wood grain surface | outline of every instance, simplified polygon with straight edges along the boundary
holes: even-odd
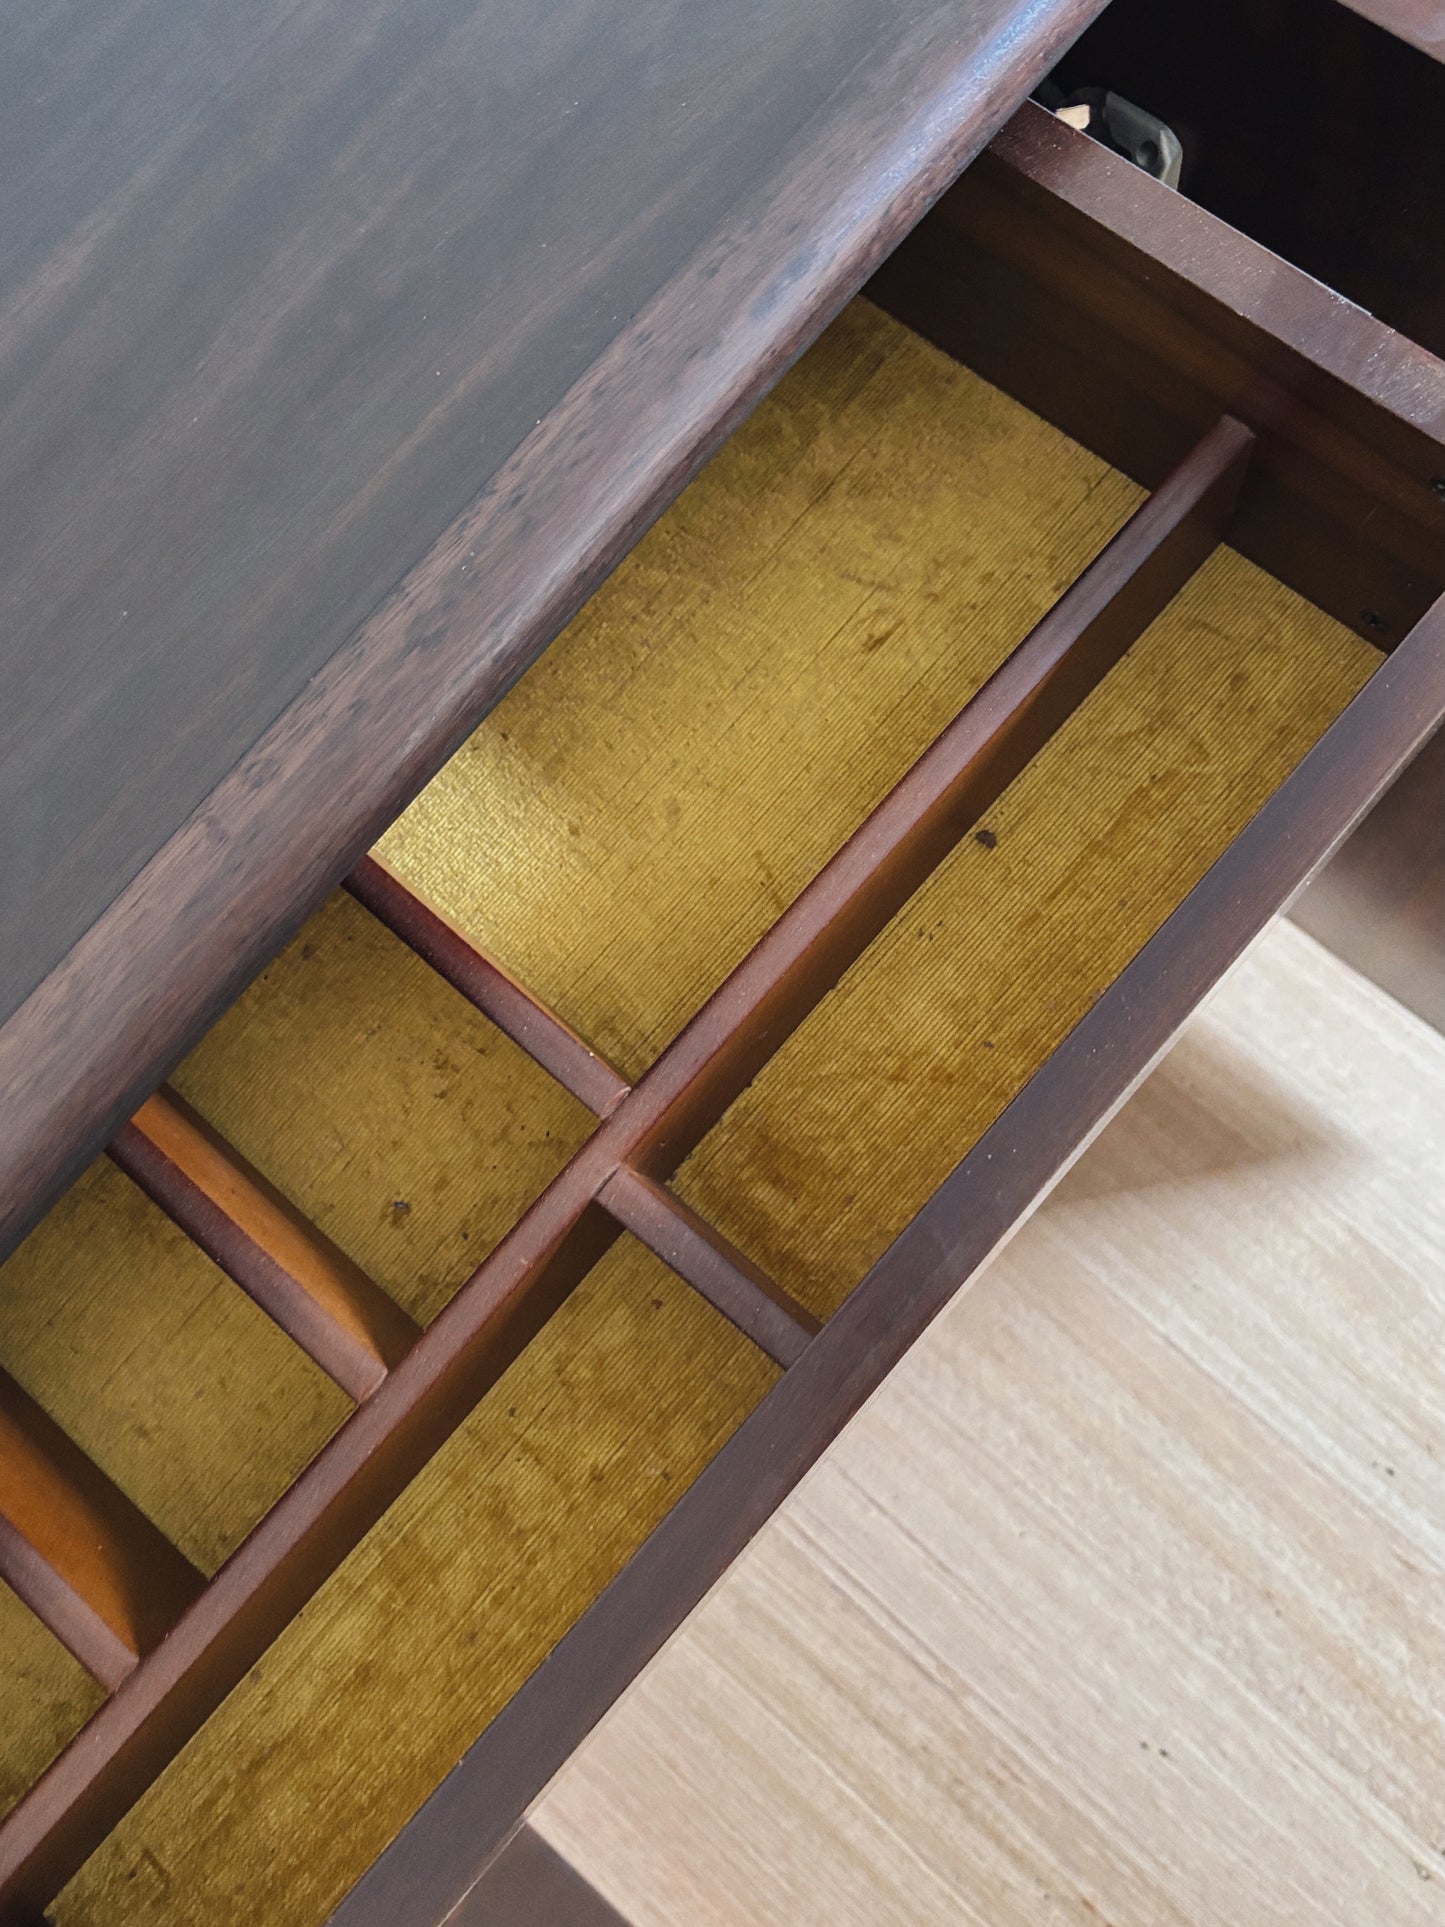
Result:
[[[441,762],[732,425],[995,129],[1100,0],[831,1],[786,18],[757,0],[536,8],[446,0],[342,10],[331,0],[231,10],[158,0],[79,25],[61,0],[19,22],[0,84],[9,165],[0,197],[0,258],[11,265],[0,320],[0,578],[5,590],[0,993],[6,1231],[136,1103]]]
[[[942,1922],[992,1927],[1295,1927],[1428,1927],[1445,1914],[1445,1641],[1438,1608],[1445,1571],[1445,1195],[1445,1042],[1287,924],[1262,941],[1031,1224],[929,1332],[543,1802],[533,1824],[638,1927],[933,1927]]]
[[[213,1262],[229,1275],[355,1400],[369,1395],[419,1335],[419,1326],[175,1092],[164,1088],[147,1101],[110,1147],[110,1156]]]
[[[0,1372],[0,1577],[36,1614],[93,1676],[113,1691],[134,1668],[139,1659],[158,1644],[202,1588],[202,1576],[133,1503],[8,1375]]]

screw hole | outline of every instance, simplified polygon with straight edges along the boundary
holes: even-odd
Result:
[[[1362,619],[1369,628],[1378,633],[1382,633],[1388,630],[1391,626],[1387,618],[1379,612],[1371,608],[1367,608],[1362,611]]]

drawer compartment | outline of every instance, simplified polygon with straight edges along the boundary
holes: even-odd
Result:
[[[789,375],[310,923],[5,1267],[1,1343],[13,1464],[32,1463],[58,1421],[101,1481],[69,1499],[115,1552],[99,1583],[51,1543],[11,1546],[2,1703],[5,1899],[51,1903],[54,1920],[194,1921],[238,1911],[303,1927],[323,1920],[474,1740],[490,1785],[482,1845],[496,1845],[555,1766],[942,1302],[980,1263],[1445,706],[1438,621],[1428,618],[1389,656],[1366,608],[1407,626],[1433,594],[1429,480],[1441,457],[1416,385],[1410,416],[1339,372],[1353,337],[1270,326],[1184,279],[1188,325],[1134,355],[1111,261],[1160,289],[1125,220],[1099,225],[1123,164],[1033,114],[954,192]],[[145,1532],[173,1544],[201,1594],[158,1643],[134,1624],[97,1632]],[[1192,262],[1218,224],[1161,188],[1151,216]],[[403,1837],[408,1894],[442,1877],[421,1832]],[[384,1860],[342,1917],[389,1920]],[[1435,382],[1439,367],[1380,329],[1376,346]]]

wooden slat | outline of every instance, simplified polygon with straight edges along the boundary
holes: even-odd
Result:
[[[599,1202],[627,1229],[781,1366],[792,1365],[820,1328],[818,1321],[779,1287],[741,1251],[664,1186],[625,1165],[619,1168],[599,1194]]]
[[[597,1198],[624,1162],[664,1180],[915,889],[1176,593],[1221,537],[1254,442],[1250,431],[1225,418],[1196,446],[744,960],[597,1130],[224,1566],[177,1634],[111,1698],[0,1826],[0,1897],[44,1905],[512,1362],[621,1232]]]
[[[600,1117],[608,1116],[630,1089],[622,1074],[378,858],[369,854],[350,873],[343,887],[587,1107]]]
[[[205,1584],[202,1576],[109,1479],[14,1381],[0,1372],[0,1575],[99,1682],[113,1691],[134,1668],[139,1658],[157,1645]]]
[[[354,1399],[367,1397],[416,1341],[420,1327],[174,1092],[165,1087],[149,1100],[108,1146],[112,1159]]]

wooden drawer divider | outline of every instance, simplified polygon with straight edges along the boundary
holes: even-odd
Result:
[[[0,1571],[112,1693],[0,1826],[0,1921],[30,1923],[627,1228],[786,1369],[799,1359],[820,1327],[745,1256],[667,1190],[667,1180],[753,1077],[1198,568],[1224,534],[1255,442],[1250,430],[1226,416],[1205,435],[764,936],[631,1090],[619,1072],[375,858],[365,858],[346,882],[350,892],[598,1116],[599,1126],[424,1332],[172,1092],[154,1096],[110,1146],[114,1160],[356,1400],[358,1408],[207,1584],[26,1397],[0,1385]],[[86,1558],[45,1517],[77,1521]]]
[[[240,1285],[349,1396],[358,1401],[372,1393],[421,1333],[413,1320],[170,1088],[162,1087],[121,1130],[108,1148],[111,1157],[224,1272]]]
[[[378,858],[369,854],[352,870],[343,887],[595,1115],[606,1118],[629,1092],[623,1075],[436,909],[417,895]]]
[[[205,1586],[203,1576],[13,1380],[0,1372],[0,1575],[101,1684],[113,1692],[157,1644]]]
[[[741,1251],[665,1187],[629,1165],[620,1165],[599,1191],[598,1200],[611,1216],[711,1303],[780,1366],[791,1366],[820,1327],[819,1321],[789,1297]]]

